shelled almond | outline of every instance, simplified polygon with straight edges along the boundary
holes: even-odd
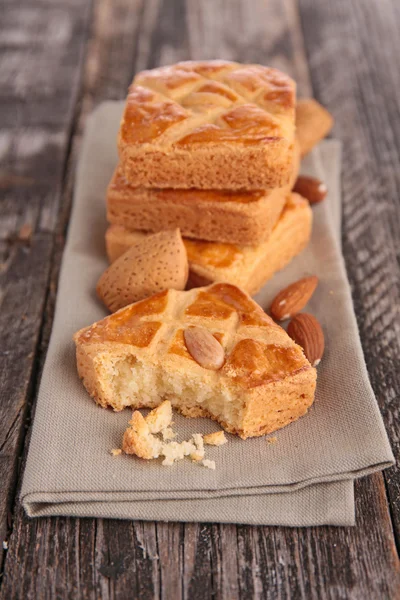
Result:
[[[316,204],[324,200],[327,194],[327,186],[321,181],[317,178],[313,177],[300,175],[297,179],[293,189],[293,191],[299,194],[308,200],[310,204]]]
[[[188,351],[194,360],[201,366],[207,369],[214,370],[220,369],[224,363],[225,357],[224,349],[215,337],[207,329],[200,327],[190,327],[184,331],[184,339]]]
[[[325,346],[324,334],[321,326],[317,319],[312,315],[306,313],[302,313],[295,316],[288,325],[287,333],[296,343],[302,347],[307,358],[314,367],[318,365],[322,358]]]
[[[312,296],[318,284],[318,278],[315,276],[310,276],[301,279],[293,283],[278,293],[271,304],[270,311],[273,318],[278,321],[282,321],[290,318],[301,311],[306,305]]]

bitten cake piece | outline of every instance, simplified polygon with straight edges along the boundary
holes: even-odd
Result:
[[[295,82],[278,70],[254,64],[244,65],[233,62],[218,60],[198,62],[190,61],[138,73],[130,87],[118,137],[119,155],[126,179],[136,186],[168,188],[238,189],[254,190],[281,187],[288,183],[292,165],[295,128]]]
[[[145,298],[165,289],[173,288],[180,290],[185,289],[188,277],[188,264],[187,253],[178,229],[141,237],[133,243],[101,276],[96,287],[97,294],[111,312],[115,311],[131,303]]]
[[[208,287],[183,292],[167,290],[140,302],[131,305],[75,334],[78,372],[89,394],[103,407],[109,406],[118,411],[126,407],[139,408],[155,408],[165,399],[186,416],[207,416],[217,421],[227,430],[244,438],[266,434],[282,427],[302,416],[313,402],[316,382],[316,371],[306,359],[302,350],[251,298],[237,287],[227,284],[215,284]]]
[[[189,264],[189,288],[223,281],[237,285],[253,296],[276,272],[282,269],[305,248],[310,239],[312,224],[312,211],[307,200],[293,193],[288,196],[286,205],[276,225],[267,241],[254,246],[242,246],[233,244],[210,242],[184,238],[183,242],[186,248]],[[119,226],[109,226],[106,235],[106,241],[107,253],[111,263],[127,250],[131,245],[147,236],[143,232],[131,231]]]

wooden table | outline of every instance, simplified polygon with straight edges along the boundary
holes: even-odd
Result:
[[[400,479],[397,467],[356,482],[357,525],[353,528],[326,527],[302,529],[205,524],[173,524],[66,518],[27,519],[17,498],[41,372],[51,329],[59,270],[68,222],[75,166],[85,119],[94,106],[106,99],[123,99],[135,71],[188,58],[223,58],[271,64],[291,73],[299,83],[299,95],[313,95],[335,114],[334,136],[343,141],[343,248],[368,369],[395,453],[399,457],[400,339],[399,331],[400,169],[400,35],[400,4],[399,0],[114,0],[2,1],[0,24],[1,59],[0,84],[0,183],[2,207],[0,221],[0,392],[0,539],[7,540],[3,556],[0,596],[3,600],[53,598],[128,599],[209,599],[264,598],[383,599],[400,597],[399,566],[396,544],[400,534]]]

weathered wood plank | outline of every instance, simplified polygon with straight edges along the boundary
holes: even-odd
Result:
[[[357,528],[323,528],[303,530],[194,524],[137,523],[89,519],[52,519],[28,520],[18,504],[5,567],[1,598],[75,597],[86,598],[190,598],[327,598],[349,597],[357,599],[395,597],[397,560],[386,502],[382,475],[377,475],[357,483]],[[50,290],[42,333],[42,351],[46,349],[51,323],[58,268],[63,244],[63,233],[68,217],[74,161],[86,112],[102,99],[122,97],[135,70],[186,58],[221,57],[242,60],[269,62],[291,72],[300,82],[300,93],[309,93],[309,84],[295,4],[289,0],[268,2],[255,0],[250,9],[244,1],[163,2],[155,0],[141,2],[98,0],[95,5],[93,29],[86,64],[86,76],[83,84],[80,117],[76,123],[63,198],[64,206],[53,214],[59,214]]]
[[[347,268],[352,285],[357,317],[370,378],[382,412],[396,458],[400,459],[400,414],[399,410],[400,370],[400,243],[400,212],[399,207],[400,173],[398,167],[400,148],[399,97],[396,91],[400,84],[400,73],[393,59],[400,51],[400,39],[395,33],[399,19],[399,4],[389,0],[365,3],[360,0],[340,1],[333,3],[315,3],[310,0],[300,0],[305,38],[316,97],[334,113],[336,120],[334,134],[343,141],[343,244]],[[385,474],[396,533],[400,540],[400,470],[395,466]],[[342,40],[346,40],[345,48],[342,50]],[[340,22],[340,38],[337,32]]]
[[[0,491],[0,543],[5,539],[8,526],[7,515],[11,508],[11,502],[17,474],[17,456],[24,430],[23,426],[27,405],[27,396],[32,376],[34,350],[37,344],[47,285],[52,242],[47,234],[37,234],[29,247],[14,240],[8,256],[4,274],[6,283],[1,301],[0,320],[0,343],[2,368],[0,374],[1,401],[0,406],[0,420],[2,424],[0,432],[0,457],[2,473]]]
[[[2,484],[0,488],[0,543],[6,538],[7,521],[17,473],[17,459],[24,434],[24,421],[28,405],[27,399],[35,381],[35,353],[38,343],[48,285],[53,249],[53,234],[60,201],[60,194],[80,77],[80,68],[89,17],[88,7],[82,8],[76,0],[71,0],[56,8],[50,2],[34,7],[28,3],[5,3],[1,11],[0,36],[2,51],[0,55],[0,153],[2,166],[0,170],[1,208],[0,231],[0,340],[2,366],[0,377],[0,418],[2,425],[0,433],[0,459],[2,467]],[[17,235],[22,225],[33,233],[23,240]]]
[[[16,530],[11,541],[14,545],[7,558],[2,598],[36,598],[55,593],[54,597],[141,599],[166,598],[195,600],[213,597],[220,599],[253,598],[306,599],[350,597],[355,600],[395,598],[400,585],[397,554],[392,535],[382,475],[376,475],[357,482],[357,526],[353,528],[337,528],[331,527],[300,529],[199,524],[171,524],[65,518],[28,520],[20,508],[16,520]]]

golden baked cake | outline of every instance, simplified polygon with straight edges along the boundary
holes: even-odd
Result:
[[[123,226],[128,229],[156,232],[168,229],[179,228],[184,237],[246,245],[254,245],[260,243],[268,238],[282,211],[287,197],[297,178],[300,164],[300,151],[296,142],[292,171],[289,184],[281,188],[265,191],[248,191],[234,192],[226,190],[197,190],[153,189],[133,186],[126,181],[119,165],[115,171],[107,191],[107,218],[111,224]]]
[[[295,110],[296,94],[294,81],[278,70],[264,66],[218,60],[197,62],[189,61],[138,73],[130,87],[118,137],[119,155],[126,179],[136,186],[163,188],[239,189],[254,190],[281,187],[288,183],[291,171],[295,130]]]
[[[316,382],[316,371],[309,363],[300,347],[246,294],[235,286],[222,283],[186,291],[166,290],[145,300],[128,306],[98,322],[77,332],[75,336],[78,372],[88,392],[99,405],[119,411],[126,407],[139,408],[154,408],[166,399],[184,415],[191,417],[205,416],[216,420],[227,430],[244,438],[266,434],[276,430],[304,415],[313,401]]]
[[[325,108],[312,98],[298,100],[296,108],[296,133],[300,148],[301,156],[303,156],[312,150],[312,148],[328,134],[333,125],[333,117]]]
[[[183,241],[187,252],[189,264],[189,287],[209,284],[213,282],[224,281],[237,285],[253,296],[275,273],[283,268],[306,247],[310,239],[312,224],[312,211],[307,200],[297,194],[291,193],[287,199],[286,205],[272,233],[267,241],[255,246],[242,246],[224,243],[203,241],[184,238]],[[126,252],[129,247],[146,237],[145,233],[137,231],[130,231],[124,227],[111,225],[106,232],[106,246],[109,259],[111,263]]]

